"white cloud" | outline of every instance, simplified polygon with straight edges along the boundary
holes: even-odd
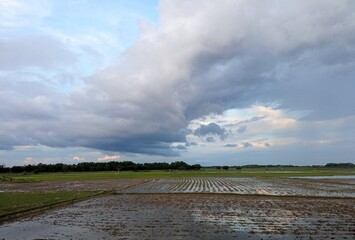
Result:
[[[24,165],[29,165],[33,164],[33,158],[31,157],[26,157],[24,161],[23,162]]]
[[[20,71],[24,69],[34,67],[50,70],[65,66],[66,67],[71,64],[75,63],[76,57],[73,53],[68,50],[64,44],[50,37],[41,35],[33,35],[31,36],[14,36],[7,38],[0,39],[0,49],[1,53],[0,60],[0,70],[13,70]]]
[[[23,146],[16,146],[15,149],[18,150],[23,151],[27,151],[33,149],[33,146],[29,145],[25,145]]]
[[[29,1],[23,0],[2,0],[0,3],[0,27],[6,27],[4,28],[15,27],[21,27],[35,24],[39,24],[41,19],[49,15],[51,11],[47,0],[33,0]]]
[[[78,161],[82,161],[86,159],[83,157],[78,156],[74,156],[73,159],[73,160]]]
[[[257,105],[259,106],[253,106],[251,110],[253,113],[254,111],[256,115],[263,115],[265,118],[259,121],[259,127],[254,131],[260,131],[263,129],[267,129],[270,131],[278,130],[283,129],[289,129],[293,128],[297,126],[297,120],[288,116],[286,112],[282,110],[278,109],[274,109],[270,107],[268,107]],[[258,124],[253,124],[256,125]]]
[[[116,160],[120,158],[120,156],[118,155],[104,155],[104,156],[97,159],[99,161],[103,161]]]

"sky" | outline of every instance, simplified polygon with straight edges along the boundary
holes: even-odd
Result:
[[[279,164],[306,165],[321,165],[331,162],[355,162],[355,0],[264,0],[225,0],[215,1],[193,0],[106,0],[102,1],[80,0],[0,0],[0,165],[8,166],[58,162],[72,164],[87,161],[171,162],[181,160],[191,164],[212,165]]]

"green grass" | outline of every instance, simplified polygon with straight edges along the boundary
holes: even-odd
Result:
[[[326,176],[349,175],[355,175],[355,168],[335,168],[313,167],[291,167],[287,168],[247,168],[240,170],[230,169],[226,171],[225,170],[209,169],[204,169],[197,171],[140,171],[136,172],[132,171],[120,172],[101,172],[55,173],[25,174],[27,175],[19,174],[4,174],[0,177],[0,181],[23,182],[43,181],[60,180],[78,180],[101,179],[121,179],[144,178],[165,178],[188,177],[280,177],[303,176]]]
[[[92,196],[102,194],[105,192],[93,191],[84,191],[82,192],[34,192],[22,193],[14,192],[0,192],[0,220],[10,216],[26,212],[45,208],[53,206],[58,204],[72,201],[86,198]]]

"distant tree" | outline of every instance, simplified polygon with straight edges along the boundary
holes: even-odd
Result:
[[[175,161],[177,162],[172,162],[170,165],[170,169],[172,169],[185,170],[189,168],[189,165],[186,163],[182,161]]]
[[[9,172],[9,168],[8,168],[4,165],[0,165],[0,173],[2,173]]]
[[[328,163],[324,166],[327,167],[351,167],[355,165],[351,163],[350,163]]]
[[[199,164],[195,164],[191,166],[191,169],[195,170],[199,170],[203,167]]]
[[[220,166],[216,166],[216,169],[220,170],[222,167]]]
[[[50,164],[44,164],[40,163],[36,165],[14,166],[10,168],[0,165],[0,172],[26,173],[57,172],[73,172],[96,171],[136,171],[159,170],[198,170],[203,167],[199,164],[190,165],[182,161],[178,161],[170,163],[161,162],[149,163],[134,163],[130,161],[124,161],[120,162],[112,161],[110,162],[81,162],[77,164],[66,164],[62,163]]]
[[[222,167],[224,170],[228,170],[229,168],[229,166],[224,166]]]
[[[11,168],[11,172],[15,173],[19,173],[24,172],[24,167],[22,166],[14,166]]]

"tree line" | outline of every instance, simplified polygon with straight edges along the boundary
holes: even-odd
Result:
[[[350,163],[328,163],[324,166],[327,167],[351,167],[355,166],[354,164]]]
[[[120,162],[116,161],[111,161],[109,162],[83,162],[76,164],[66,164],[62,163],[50,164],[44,164],[40,163],[35,165],[15,166],[11,167],[5,167],[4,165],[0,165],[0,173],[5,173],[9,172],[16,173],[22,173],[26,172],[30,173],[51,172],[79,172],[102,171],[130,171],[153,170],[197,170],[201,169],[201,165],[199,164],[190,165],[182,161],[178,161],[170,163],[163,162],[145,163],[136,163],[129,161],[124,161]]]
[[[41,163],[33,165],[7,167],[4,165],[0,165],[0,173],[23,173],[27,172],[29,173],[52,172],[78,172],[101,171],[128,171],[171,170],[198,170],[202,168],[200,164],[190,165],[182,161],[178,161],[170,163],[163,162],[145,163],[136,163],[129,161],[124,161],[120,162],[114,161],[108,162],[83,162],[76,164],[65,164],[61,163],[51,164],[43,164]],[[211,166],[205,168],[212,168],[228,170],[230,168],[234,168],[240,170],[243,168],[265,168],[288,167],[298,167],[300,166],[288,165],[255,165],[251,165],[235,166]],[[310,167],[355,167],[355,164],[351,163],[328,163],[325,165],[319,165],[307,166]]]

